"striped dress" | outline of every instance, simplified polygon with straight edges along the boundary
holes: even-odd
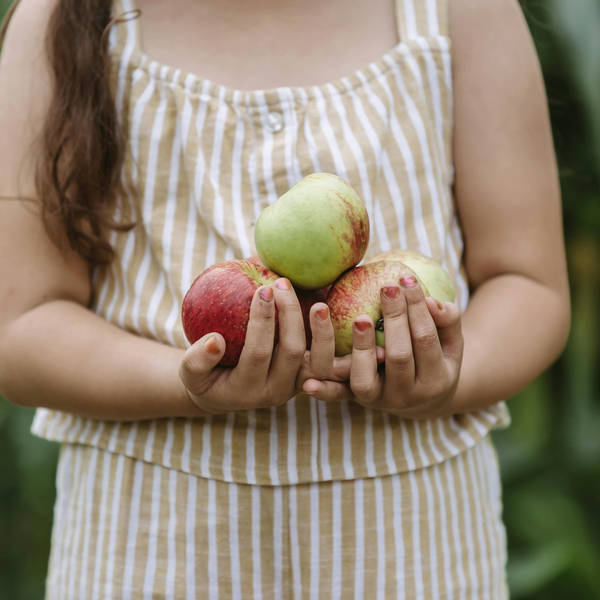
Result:
[[[350,402],[322,403],[301,393],[282,406],[197,419],[166,419],[131,423],[105,422],[45,409],[36,411],[32,432],[62,443],[57,479],[57,496],[47,588],[48,599],[108,598],[506,598],[505,557],[498,465],[488,431],[509,425],[504,402],[476,412],[436,420],[409,421]],[[452,76],[446,0],[395,0],[399,43],[381,57],[353,73],[328,84],[249,91],[236,90],[157,62],[143,52],[139,23],[132,0],[115,0],[110,41],[115,102],[128,136],[127,159],[121,176],[125,192],[115,206],[115,217],[138,222],[133,231],[111,235],[118,260],[94,273],[94,310],[105,319],[139,335],[182,348],[187,346],[180,318],[181,301],[193,278],[215,262],[254,255],[253,228],[260,211],[311,171],[333,172],[348,180],[364,199],[371,221],[369,255],[393,248],[411,248],[439,259],[453,279],[462,311],[469,303],[461,234],[452,191]]]

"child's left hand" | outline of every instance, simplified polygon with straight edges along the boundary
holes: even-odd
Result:
[[[455,412],[452,402],[458,383],[463,351],[460,311],[455,304],[447,302],[439,303],[431,297],[425,298],[421,289],[412,276],[401,280],[401,285],[392,284],[381,289],[381,299],[385,336],[385,369],[379,372],[377,366],[374,323],[367,315],[360,315],[355,319],[353,331],[353,347],[349,382],[343,383],[327,380],[307,379],[303,385],[304,391],[322,401],[338,401],[350,398],[366,407],[385,411],[407,419],[423,419],[450,415]]]

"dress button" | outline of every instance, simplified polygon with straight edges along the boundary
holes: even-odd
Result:
[[[270,112],[267,116],[267,124],[271,131],[275,132],[279,132],[283,127],[283,119],[282,115],[278,112]]]

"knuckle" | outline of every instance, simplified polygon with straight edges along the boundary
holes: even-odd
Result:
[[[363,339],[359,336],[354,336],[353,341],[353,352],[364,356],[368,356],[370,352],[375,352],[375,341],[368,339]]]
[[[421,347],[425,349],[429,349],[434,347],[439,344],[437,333],[436,331],[429,329],[424,329],[424,330],[416,332],[414,339],[415,343]]]
[[[372,389],[372,383],[369,379],[361,378],[351,382],[351,388],[354,394],[359,397],[364,397],[368,396]]]
[[[196,353],[191,350],[186,351],[182,359],[180,372],[185,376],[192,374],[199,370],[199,366],[197,358]]]
[[[391,366],[397,369],[404,370],[411,365],[413,360],[412,351],[408,350],[387,350],[385,357],[385,362]]]
[[[303,361],[305,353],[305,346],[293,343],[286,343],[281,345],[281,350],[284,357],[291,362],[296,363],[300,363]]]
[[[382,310],[384,313],[384,317],[388,319],[395,320],[405,318],[407,313],[407,304],[406,299],[402,296],[401,296],[392,303],[388,303],[382,304]]]
[[[272,348],[265,346],[256,346],[249,350],[248,357],[250,362],[255,365],[262,364],[265,362],[270,360],[272,355]]]
[[[256,320],[254,321],[269,322],[274,321],[275,317],[275,312],[273,309],[272,305],[259,305],[257,310],[250,318]]]

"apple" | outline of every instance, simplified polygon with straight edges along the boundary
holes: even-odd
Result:
[[[331,284],[341,273],[359,263],[366,251],[369,239],[369,218],[364,204],[352,187],[338,176],[327,173],[314,173],[305,177],[259,214],[255,229],[255,245],[261,260],[268,268],[288,278],[295,286],[305,289],[319,289]]]
[[[252,299],[257,288],[271,284],[278,279],[279,275],[271,271],[254,259],[227,261],[215,264],[204,271],[193,281],[182,302],[182,320],[184,332],[188,340],[192,344],[206,334],[212,332],[218,332],[224,337],[226,344],[225,352],[219,364],[223,366],[234,366],[238,361],[244,344]]]
[[[367,314],[375,324],[376,342],[378,346],[384,347],[383,319],[381,310],[380,289],[386,285],[395,282],[405,276],[417,277],[413,270],[399,261],[379,261],[368,263],[351,269],[344,273],[333,285],[328,294],[327,300],[335,335],[335,356],[341,356],[351,353],[353,343],[353,326],[354,320],[358,315]]]
[[[425,295],[429,295],[438,300],[453,302],[455,299],[455,290],[449,275],[437,261],[418,252],[410,250],[393,249],[389,251],[378,254],[364,261],[364,264],[383,260],[388,261],[398,261],[406,265],[414,271],[418,281]]]

